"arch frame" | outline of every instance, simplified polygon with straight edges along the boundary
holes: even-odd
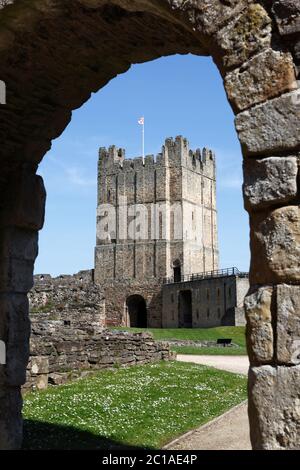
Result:
[[[298,1],[206,0],[47,0],[11,0],[0,3],[0,79],[6,86],[6,104],[0,104],[0,128],[2,172],[0,178],[1,255],[0,270],[0,340],[6,344],[6,363],[0,366],[0,449],[18,449],[22,443],[21,387],[25,380],[29,349],[30,327],[27,294],[33,283],[33,268],[38,249],[38,231],[42,228],[44,219],[45,191],[42,179],[36,174],[39,162],[51,146],[51,141],[60,135],[70,120],[72,112],[116,75],[124,72],[133,64],[176,53],[190,53],[212,56],[222,75],[228,99],[236,116],[236,126],[244,157],[244,193],[245,207],[250,216],[250,239],[251,245],[250,290],[245,302],[247,321],[247,344],[250,361],[249,382],[249,414],[252,446],[256,449],[294,449],[300,447],[300,417],[297,413],[300,376],[300,362],[297,345],[300,304],[299,231],[299,195],[297,179],[300,147],[299,80],[300,9]]]

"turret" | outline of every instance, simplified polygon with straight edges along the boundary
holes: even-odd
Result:
[[[101,147],[99,150],[99,167],[107,169],[112,167],[116,165],[122,166],[125,159],[125,149],[119,148],[117,148],[114,144],[107,149],[105,147]]]

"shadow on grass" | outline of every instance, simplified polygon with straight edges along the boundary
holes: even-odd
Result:
[[[44,422],[29,420],[24,420],[24,430],[23,449],[30,450],[40,450],[38,449],[52,450],[56,449],[61,450],[130,450],[147,449],[140,447],[128,445],[85,431],[82,431],[77,428],[57,425]]]

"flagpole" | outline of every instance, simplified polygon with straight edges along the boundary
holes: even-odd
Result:
[[[145,159],[145,124],[143,121],[142,132],[142,159],[144,165]]]

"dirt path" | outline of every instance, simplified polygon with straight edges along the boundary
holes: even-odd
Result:
[[[177,450],[251,450],[251,446],[249,434],[249,427],[247,411],[247,401],[231,409],[224,414],[201,427],[195,430],[189,432],[168,444],[164,449]],[[231,372],[247,375],[249,365],[248,356],[206,356],[184,355],[177,355],[177,360],[183,362],[191,362],[217,368]]]
[[[247,401],[233,408],[224,414],[201,427],[184,435],[168,444],[164,449],[175,450],[251,450],[249,431],[249,426],[247,412]]]
[[[247,375],[249,366],[248,356],[221,356],[205,355],[201,356],[195,355],[185,355],[177,354],[177,360],[181,362],[191,362],[208,366],[213,367],[231,372]]]

